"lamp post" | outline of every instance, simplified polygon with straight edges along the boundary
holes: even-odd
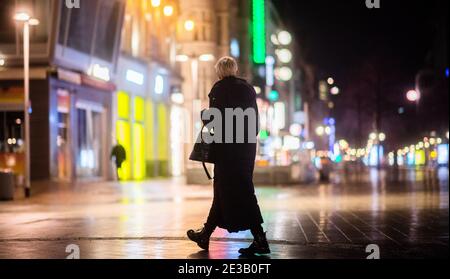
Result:
[[[23,23],[23,42],[24,72],[24,101],[23,105],[24,113],[25,146],[25,165],[24,172],[25,179],[24,183],[25,191],[25,196],[28,197],[30,196],[30,138],[29,103],[29,67],[30,45],[29,30],[30,26],[35,26],[39,24],[38,20],[33,18],[28,14],[24,12],[17,12],[14,16],[14,20],[17,22]]]

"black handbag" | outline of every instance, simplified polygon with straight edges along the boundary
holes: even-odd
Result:
[[[213,154],[213,143],[206,143],[203,139],[205,134],[210,133],[208,129],[208,131],[204,131],[205,125],[203,124],[202,128],[197,138],[197,140],[190,155],[189,160],[194,161],[201,162],[205,172],[209,180],[213,179],[208,170],[206,166],[206,163],[210,163],[214,164],[215,162]]]

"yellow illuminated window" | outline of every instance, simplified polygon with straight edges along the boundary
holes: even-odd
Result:
[[[134,123],[133,126],[133,178],[137,180],[145,179],[145,168],[146,168],[144,144],[144,128],[142,124],[138,123]]]
[[[130,129],[130,124],[126,121],[120,120],[116,122],[116,138],[118,143],[122,145],[125,149],[126,153],[126,160],[123,162],[122,167],[119,171],[119,177],[123,180],[129,180],[131,177],[131,167],[130,163],[131,151],[130,153],[131,148]]]
[[[130,111],[130,98],[128,94],[125,92],[121,91],[117,93],[117,101],[118,117],[122,119],[129,119]]]
[[[168,114],[166,106],[163,104],[159,104],[157,108],[158,126],[158,144],[157,142],[158,158],[160,160],[168,160],[169,154],[169,146],[168,142],[169,142],[168,119]]]
[[[135,121],[143,122],[144,120],[144,99],[141,97],[135,97],[134,100],[134,117]]]
[[[155,160],[154,147],[154,136],[155,138],[154,129],[154,106],[152,102],[148,100],[146,101],[145,102],[145,111],[146,109],[145,118],[145,133],[146,155],[146,159],[151,161]]]

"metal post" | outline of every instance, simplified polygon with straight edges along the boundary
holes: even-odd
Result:
[[[30,53],[29,44],[30,44],[29,37],[29,22],[25,20],[23,31],[23,43],[24,47],[23,51],[24,61],[24,107],[25,145],[25,166],[24,171],[25,179],[24,183],[25,191],[25,196],[30,197],[30,144],[30,133],[29,110],[29,57]]]
[[[376,117],[375,121],[376,131],[377,138],[375,142],[377,143],[377,151],[376,149],[377,155],[377,169],[381,171],[381,159],[380,155],[381,151],[381,141],[379,141],[379,136],[381,132],[382,112],[381,96],[382,84],[380,73],[377,72],[376,97]]]

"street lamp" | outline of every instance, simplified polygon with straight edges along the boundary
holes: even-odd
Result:
[[[154,8],[155,6],[155,8],[160,6],[161,2],[161,0],[152,0],[151,3]]]
[[[281,62],[286,64],[291,62],[293,57],[292,52],[288,49],[278,49],[280,50],[276,50],[276,54],[278,58]]]
[[[315,133],[319,136],[323,136],[325,132],[325,127],[321,126],[318,126],[315,131],[317,132]]]
[[[164,15],[168,17],[173,15],[174,8],[172,6],[168,5],[169,6],[165,6],[163,10],[164,14]]]
[[[334,80],[334,79],[330,77],[330,78],[327,79],[327,83],[330,85],[333,85],[335,81]]]
[[[331,88],[330,93],[333,95],[338,95],[340,93],[340,89],[336,86],[335,86]]]
[[[23,23],[23,42],[24,46],[23,50],[24,62],[24,104],[23,102],[24,110],[24,119],[25,141],[25,179],[24,183],[25,189],[25,196],[28,197],[30,196],[30,132],[29,109],[29,64],[30,48],[29,27],[38,25],[39,21],[36,19],[31,17],[28,13],[22,12],[17,12],[14,16],[14,21]]]
[[[407,92],[406,97],[408,101],[413,102],[418,102],[420,99],[420,93],[418,91],[414,90],[411,90]]]
[[[424,142],[420,142],[416,145],[420,148],[417,149],[421,149],[424,148],[425,145]]]
[[[186,20],[184,24],[184,27],[186,31],[193,31],[193,30],[195,26],[195,25],[194,21],[190,20]]]
[[[282,45],[289,45],[292,41],[292,37],[290,33],[286,31],[282,30],[284,31],[279,32],[278,35],[278,42]]]
[[[281,81],[285,81],[286,82],[291,80],[293,76],[293,72],[292,71],[289,67],[283,66],[284,67],[277,68],[274,70],[274,74],[277,79]]]

